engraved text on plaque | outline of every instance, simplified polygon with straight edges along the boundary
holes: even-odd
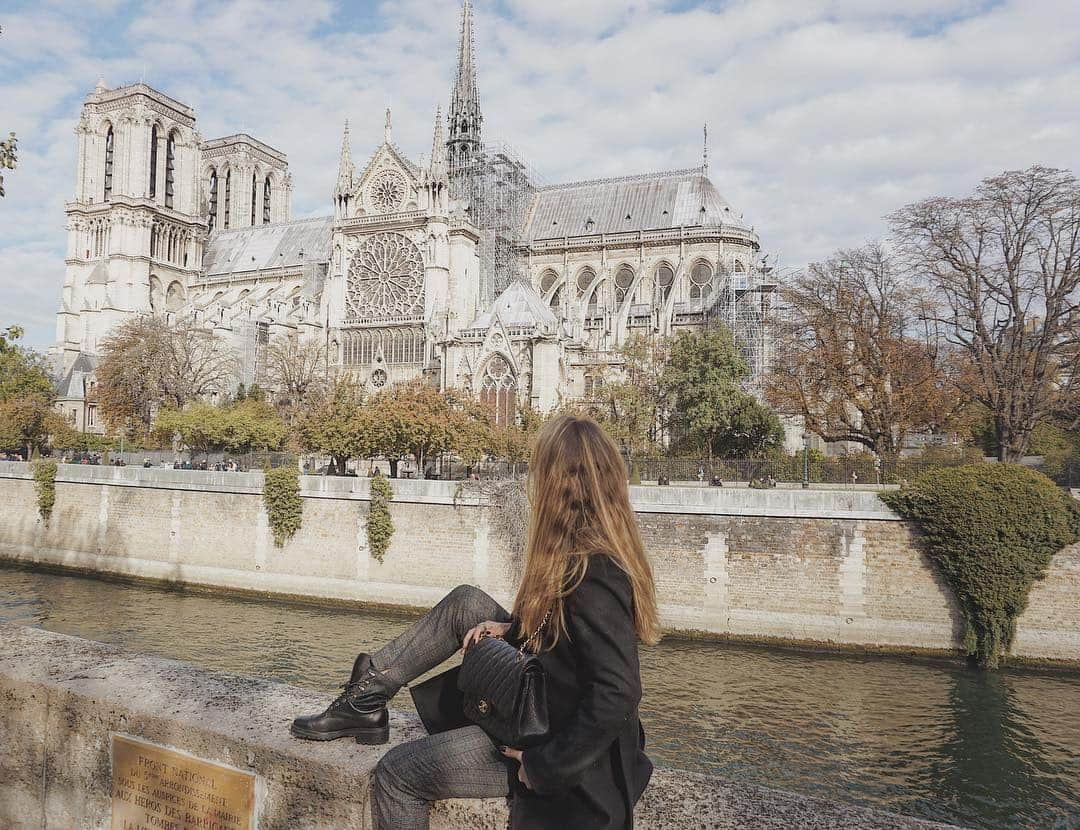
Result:
[[[253,774],[196,758],[192,756],[138,740],[114,734],[112,738],[112,830],[252,830],[255,795],[255,778]]]

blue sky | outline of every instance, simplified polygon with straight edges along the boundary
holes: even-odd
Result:
[[[1080,170],[1080,4],[1074,0],[1011,2],[959,0],[762,0],[694,3],[687,0],[476,0],[478,72],[487,137],[509,141],[550,182],[699,165],[703,123],[709,122],[711,175],[720,190],[755,227],[773,258],[793,267],[884,234],[883,215],[924,195],[964,193],[982,177],[1036,163]],[[392,2],[282,2],[181,0],[156,4],[105,0],[0,2],[0,135],[14,129],[20,137],[19,168],[4,175],[8,195],[0,203],[0,325],[22,324],[30,346],[49,346],[64,268],[64,202],[73,195],[75,127],[81,101],[102,75],[110,87],[143,80],[193,107],[204,139],[245,130],[288,154],[294,183],[294,218],[329,213],[344,118],[351,120],[354,158],[360,164],[381,140],[384,108],[392,106],[395,141],[415,159],[430,149],[433,110],[448,100],[454,68],[460,0],[396,0]]]

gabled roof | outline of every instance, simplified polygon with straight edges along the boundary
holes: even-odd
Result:
[[[210,238],[204,260],[204,267],[207,277],[276,268],[296,268],[317,263],[328,263],[330,259],[333,217],[319,217],[256,227],[216,231]]]
[[[627,232],[659,230],[684,226],[729,226],[748,227],[700,168],[557,185],[538,189],[533,197],[523,230],[523,238],[535,240]]]
[[[421,171],[419,167],[409,159],[397,145],[393,143],[383,142],[372,154],[364,168],[356,180],[357,184],[364,182],[369,176],[378,159],[384,150],[412,177],[414,181],[419,179]]]
[[[84,395],[84,382],[87,376],[92,375],[97,366],[97,360],[86,353],[80,352],[67,372],[59,381],[57,385],[57,396],[62,399],[82,399]]]
[[[523,280],[515,280],[502,292],[492,305],[477,317],[469,328],[478,329],[487,329],[496,317],[507,327],[530,326],[546,324],[553,327],[557,324],[556,316],[531,285]]]

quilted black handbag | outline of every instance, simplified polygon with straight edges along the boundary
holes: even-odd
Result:
[[[527,647],[540,635],[550,616],[550,611],[540,626],[518,649],[498,637],[485,637],[470,645],[465,653],[458,678],[458,686],[464,697],[464,715],[500,744],[521,749],[545,743],[549,730],[545,673],[537,655],[527,652]]]

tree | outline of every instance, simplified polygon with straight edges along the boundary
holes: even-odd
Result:
[[[10,132],[9,137],[5,140],[0,142],[0,170],[5,169],[15,169],[17,160],[17,139],[14,132]],[[3,183],[3,176],[0,174],[0,198],[5,195]]]
[[[271,405],[265,402],[250,398],[244,401],[235,403],[226,409],[224,444],[226,449],[232,452],[243,453],[255,451],[277,451],[282,449],[289,434],[287,426]]]
[[[188,403],[212,393],[221,393],[230,388],[238,372],[236,357],[211,331],[194,327],[182,322],[172,324],[157,316],[139,316],[121,323],[102,341],[102,356],[96,371],[99,398],[105,423],[114,430],[137,424],[143,433],[151,430],[155,410],[166,405],[180,411]]]
[[[669,360],[664,371],[663,381],[672,407],[669,422],[675,443],[685,450],[729,457],[762,454],[782,446],[784,433],[778,418],[742,389],[741,383],[750,375],[748,368],[738,352],[732,334],[725,328],[715,327],[701,331],[681,332],[671,343]]]
[[[37,394],[31,394],[0,401],[0,447],[24,451],[27,460],[37,456],[47,444],[51,433],[66,437],[72,430],[60,413],[56,411],[51,397]]]
[[[948,342],[956,346],[965,363],[955,382],[960,393],[984,404],[993,417],[1000,460],[1017,460],[1027,452],[1033,429],[1059,406],[1063,378],[1073,378],[1080,369],[1080,207],[1080,185],[1069,171],[1034,166],[983,180],[972,195],[963,198],[935,197],[908,206],[890,216],[893,233],[914,273],[929,282],[933,301],[923,315]]]
[[[0,447],[23,452],[28,460],[39,454],[49,441],[50,435],[54,435],[62,443],[67,441],[72,430],[60,413],[55,410],[55,391],[44,357],[19,345],[17,341],[23,336],[23,330],[17,326],[9,326],[0,337]]]
[[[302,405],[326,384],[326,351],[317,339],[301,341],[294,337],[278,336],[267,347],[266,358],[268,377],[275,392],[275,404],[283,414]]]
[[[176,435],[191,451],[205,454],[224,450],[240,453],[256,450],[279,450],[287,437],[287,428],[268,403],[247,399],[224,407],[220,407],[201,401],[190,404],[183,410],[168,408],[159,411],[155,420],[155,431],[162,440],[170,443]]]
[[[54,385],[50,377],[46,360],[38,354],[17,344],[23,333],[21,327],[11,326],[6,331],[6,335],[0,335],[0,402],[18,397],[40,395],[52,401],[55,397]]]
[[[778,410],[803,417],[806,427],[829,442],[847,441],[861,444],[884,460],[897,460],[907,435],[915,431],[935,431],[945,426],[963,400],[951,390],[946,367],[935,341],[919,330],[921,310],[925,302],[880,243],[839,252],[823,262],[812,264],[781,291],[788,311],[777,321],[778,351],[766,383],[766,397]]]
[[[338,377],[305,408],[293,423],[293,429],[300,446],[306,451],[322,453],[330,456],[333,468],[338,475],[344,475],[347,459],[368,454],[372,451],[374,423],[363,406],[364,397],[362,389],[351,375],[346,374]]]
[[[373,431],[373,450],[389,458],[392,475],[397,475],[397,459],[404,454],[414,454],[419,469],[423,470],[425,459],[443,452],[460,450],[463,457],[471,455],[478,460],[478,452],[487,442],[483,422],[479,419],[476,408],[466,406],[460,392],[444,393],[422,382],[414,381],[396,384],[379,392],[370,402],[371,417],[376,427]]]

